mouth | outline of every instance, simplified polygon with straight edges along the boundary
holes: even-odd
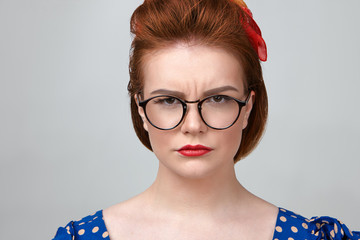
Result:
[[[207,153],[208,153],[214,149],[212,149],[208,147],[206,147],[202,145],[186,145],[176,151],[178,152],[182,155],[184,156],[191,157],[201,156]]]

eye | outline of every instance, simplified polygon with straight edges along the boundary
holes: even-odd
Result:
[[[176,99],[172,97],[169,97],[163,100],[165,102],[163,103],[170,104],[174,104],[176,101]]]
[[[214,102],[222,102],[224,98],[221,96],[215,96],[212,98]]]
[[[211,97],[207,100],[214,103],[223,103],[231,99],[227,96],[221,95],[216,95]]]
[[[154,99],[154,103],[158,104],[167,105],[171,105],[180,104],[180,102],[177,98],[173,97],[169,97],[171,96],[167,97],[159,97]]]

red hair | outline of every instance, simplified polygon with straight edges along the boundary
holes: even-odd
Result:
[[[130,78],[128,89],[131,100],[131,112],[134,129],[139,139],[148,149],[152,150],[149,138],[147,131],[143,127],[143,123],[138,111],[134,96],[142,91],[143,87],[142,67],[146,56],[152,52],[179,43],[185,43],[189,44],[194,43],[206,46],[221,48],[230,52],[238,58],[243,67],[245,75],[245,87],[255,92],[255,101],[250,115],[248,121],[248,125],[243,131],[242,141],[234,158],[234,163],[248,155],[255,147],[261,138],[265,128],[268,112],[268,106],[266,89],[263,81],[261,65],[257,52],[252,45],[241,22],[246,14],[240,6],[234,2],[229,0],[144,0],[146,1],[135,10],[131,18],[131,32],[134,36],[131,47],[129,68]]]

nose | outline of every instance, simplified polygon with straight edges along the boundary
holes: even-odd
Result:
[[[204,133],[206,132],[208,128],[201,118],[201,117],[198,110],[198,105],[196,104],[188,104],[187,111],[184,117],[183,122],[181,126],[181,131],[184,133],[195,134]]]

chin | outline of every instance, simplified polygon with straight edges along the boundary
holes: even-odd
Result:
[[[187,159],[177,159],[176,164],[170,166],[170,165],[164,166],[173,173],[183,178],[192,179],[204,179],[212,176],[220,172],[225,164],[225,162],[218,162],[214,160],[207,158],[195,158],[191,159],[185,158]]]

